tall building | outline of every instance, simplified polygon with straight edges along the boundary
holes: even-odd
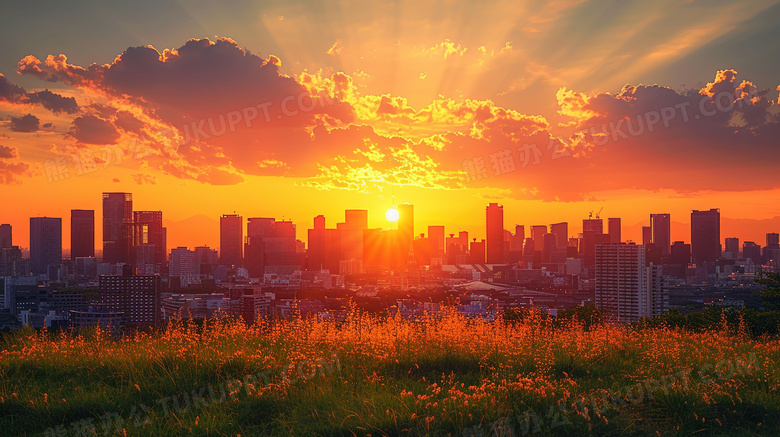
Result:
[[[77,257],[95,257],[95,233],[94,210],[71,210],[71,260],[75,261]]]
[[[660,249],[663,257],[668,257],[671,243],[670,220],[670,214],[663,213],[665,214],[651,214],[650,218],[652,237],[651,241],[656,247]]]
[[[143,260],[148,264],[155,264],[162,265],[166,262],[167,246],[165,229],[163,226],[162,211],[134,211],[133,215],[134,219],[134,245],[136,248],[145,246],[151,248],[152,259]],[[136,260],[137,264],[141,264],[140,260]]]
[[[133,222],[132,193],[103,193],[103,262],[112,264],[119,263],[129,263],[130,261],[133,238],[132,232]]]
[[[503,207],[497,203],[489,203],[486,209],[486,236],[487,264],[500,264],[504,262],[503,258],[504,230]]]
[[[739,257],[740,248],[739,243],[739,238],[733,237],[727,238],[725,240],[724,257],[731,259],[735,259]]]
[[[62,262],[62,222],[61,218],[38,217],[30,218],[30,261],[32,273],[37,275],[42,274],[49,274],[49,267],[58,267]]]
[[[228,267],[233,266],[238,267],[242,266],[243,252],[242,248],[243,244],[243,219],[240,215],[234,214],[220,216],[220,264]]]
[[[409,261],[409,253],[412,247],[412,243],[414,238],[414,208],[412,204],[405,203],[398,206],[399,218],[397,227],[399,236],[401,257],[404,264]]]
[[[597,234],[603,234],[603,220],[599,218],[594,219],[590,218],[591,219],[583,219],[583,233],[591,231]]]
[[[345,210],[345,222],[337,225],[337,229],[341,229],[341,260],[349,260],[362,261],[364,257],[363,250],[363,239],[364,231],[368,229],[368,210]]]
[[[9,224],[0,224],[0,249],[13,247],[12,240],[12,226]]]
[[[138,326],[153,326],[160,322],[160,297],[159,292],[161,280],[159,275],[132,276],[128,275],[117,276],[101,275],[99,279],[99,290],[101,302],[108,310],[123,313],[124,324]]]
[[[190,251],[187,247],[178,247],[170,251],[170,258],[169,275],[173,277],[194,274],[200,274],[199,264],[196,263],[196,256],[194,251]]]
[[[643,226],[642,229],[642,244],[646,246],[652,244],[652,228],[649,226]]]
[[[531,228],[531,237],[534,241],[535,251],[544,251],[544,235],[548,233],[547,226],[545,225],[532,225]]]
[[[620,243],[622,240],[622,233],[621,218],[608,218],[608,234],[610,235],[610,239],[611,243]]]
[[[711,209],[708,211],[702,211],[694,210],[691,214],[691,245],[693,262],[699,265],[706,262],[714,263],[719,258],[721,253],[720,236],[720,214],[719,209]]]
[[[428,228],[428,240],[430,247],[430,255],[431,259],[435,259],[439,261],[431,261],[432,264],[436,263],[441,264],[445,262],[445,246],[446,242],[445,235],[445,226],[431,225]]]
[[[645,259],[645,249],[641,245],[618,243],[616,244],[601,244],[596,246],[595,300],[596,306],[622,322],[636,322],[642,317],[652,317],[668,311],[668,287],[663,282],[662,267],[655,265],[646,266]]]
[[[775,249],[780,249],[780,234],[776,233],[767,233],[766,236],[766,248]]]
[[[557,238],[556,243],[556,248],[566,248],[568,245],[568,237],[569,239],[568,230],[568,222],[563,222],[550,225],[550,233],[555,234]]]
[[[296,238],[296,227],[291,221],[279,220],[272,218],[261,218],[249,218],[247,224],[247,236],[245,248],[245,263],[250,272],[250,277],[261,277],[266,273],[291,274],[294,270],[299,269],[304,260],[298,258]],[[323,226],[322,231],[324,231],[324,216],[321,225]]]
[[[746,241],[743,243],[742,250],[743,254],[742,257],[747,260],[747,259],[751,260],[755,264],[761,264],[761,246],[751,241]]]

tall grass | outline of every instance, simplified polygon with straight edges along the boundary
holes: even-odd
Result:
[[[576,320],[556,327],[536,313],[517,321],[466,319],[447,307],[440,317],[414,322],[365,314],[353,309],[345,322],[306,320],[266,321],[250,327],[237,320],[210,321],[202,325],[177,323],[158,333],[138,333],[118,339],[98,330],[56,334],[24,330],[7,335],[0,343],[0,435],[104,435],[104,430],[123,435],[476,435],[489,435],[492,422],[511,423],[516,435],[537,430],[542,435],[693,435],[775,435],[780,429],[780,403],[777,359],[780,342],[777,338],[756,338],[728,328],[700,333],[662,327],[635,330],[603,323],[587,328]],[[667,378],[667,389],[628,403],[624,388]],[[328,363],[335,353],[340,364],[309,378],[301,378],[296,363]],[[207,397],[205,403],[195,404],[191,395],[207,387],[214,392],[226,387],[229,395],[221,403]],[[259,384],[252,390],[230,381],[266,371],[270,384]],[[722,368],[752,355],[754,364],[737,373],[710,369],[720,363]],[[611,404],[592,402],[601,396],[614,396]]]

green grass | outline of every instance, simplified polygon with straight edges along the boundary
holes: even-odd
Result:
[[[513,425],[514,436],[523,435],[525,424],[530,435],[777,435],[780,430],[779,361],[780,341],[771,337],[751,338],[734,330],[696,332],[660,327],[630,329],[600,324],[588,327],[575,323],[560,327],[534,315],[520,321],[487,323],[462,318],[449,310],[441,319],[415,323],[351,313],[347,322],[283,321],[248,327],[233,321],[210,322],[203,326],[183,324],[158,333],[115,338],[101,332],[45,333],[26,330],[5,335],[0,342],[0,435],[288,435],[405,435],[491,435],[490,424],[500,420]],[[270,384],[257,384],[258,391],[229,382],[264,372]],[[753,356],[754,363],[731,375],[727,364]],[[665,377],[667,390],[656,389],[651,400],[646,386]],[[710,368],[720,362],[724,368],[721,379]],[[632,403],[624,388],[634,386]],[[193,404],[192,394],[204,397]],[[684,380],[679,372],[690,372]]]

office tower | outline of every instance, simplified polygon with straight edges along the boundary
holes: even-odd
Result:
[[[645,246],[652,244],[652,228],[649,226],[643,226],[642,229],[642,244]]]
[[[36,275],[45,274],[49,274],[49,267],[58,267],[62,262],[62,222],[61,218],[36,217],[30,219],[30,261],[32,273]]]
[[[484,239],[477,242],[475,238],[470,244],[469,257],[471,264],[485,264],[486,245],[486,241]]]
[[[308,230],[307,235],[308,239],[307,262],[307,269],[316,271],[324,268],[325,260],[325,246],[326,224],[325,217],[322,215],[317,215],[313,221],[313,228]]]
[[[12,226],[9,224],[0,224],[0,249],[9,248],[13,246],[12,241]]]
[[[169,276],[178,277],[185,275],[200,274],[199,264],[196,261],[196,255],[194,251],[190,251],[187,247],[178,247],[171,250],[169,264]]]
[[[48,296],[45,288],[39,286],[37,277],[6,277],[3,282],[2,295],[2,304],[3,308],[8,309],[12,315],[17,315],[22,311],[38,312],[40,303],[46,301]]]
[[[670,214],[650,214],[651,232],[652,234],[651,241],[656,247],[660,249],[662,257],[667,257],[669,254],[669,250],[671,242],[670,225]]]
[[[762,261],[761,256],[761,246],[751,241],[744,241],[742,248],[742,258],[746,260],[751,260],[755,264],[761,264]]]
[[[568,246],[568,237],[569,239],[568,230],[568,222],[561,222],[563,223],[552,224],[550,227],[550,233],[557,235],[556,246],[558,248],[564,248]]]
[[[219,262],[218,251],[206,246],[198,246],[200,247],[195,247],[194,252],[196,268],[196,272],[200,274],[212,274]]]
[[[693,262],[698,265],[706,262],[710,262],[714,263],[720,256],[721,252],[720,237],[720,216],[719,209],[711,209],[708,211],[702,211],[694,210],[691,214],[691,245]]]
[[[731,259],[735,259],[739,257],[739,238],[733,237],[727,238],[725,240],[724,257]]]
[[[136,211],[133,213],[134,221],[134,245],[136,248],[145,246],[150,248],[151,257],[145,257],[145,263],[163,265],[166,260],[167,243],[165,237],[165,229],[163,226],[162,211]],[[135,263],[142,264],[140,259]]]
[[[536,252],[537,251],[544,251],[544,235],[548,233],[546,225],[535,225],[531,227],[531,238],[533,239]]]
[[[428,226],[428,239],[430,247],[431,263],[443,263],[445,259],[445,246],[446,242],[445,237],[445,226]],[[440,261],[432,261],[437,259]]]
[[[668,287],[663,283],[661,266],[654,265],[646,266],[644,249],[641,245],[618,243],[597,245],[596,249],[595,298],[596,307],[623,322],[636,322],[642,317],[650,317],[662,314],[668,310]]]
[[[486,208],[486,236],[487,264],[499,264],[503,263],[504,226],[503,213],[503,207],[497,203],[490,203]]]
[[[780,249],[780,234],[776,233],[767,233],[766,236],[766,248],[775,249]]]
[[[611,243],[620,243],[622,240],[622,233],[621,218],[608,218],[608,234],[610,235],[610,239]]]
[[[21,247],[16,246],[13,246],[0,249],[0,278],[7,276],[16,277],[27,276],[30,272],[30,260],[22,257]]]
[[[101,302],[108,310],[123,313],[124,324],[138,326],[154,326],[159,322],[160,306],[160,300],[159,291],[161,280],[159,275],[149,275],[139,276],[123,275],[119,276],[99,275],[99,290]]]
[[[510,252],[516,252],[522,255],[523,243],[525,238],[524,225],[516,225],[515,232],[512,236],[510,240]]]
[[[243,243],[243,219],[240,215],[234,214],[229,214],[220,216],[220,264],[229,267],[233,266],[237,267],[241,267],[242,263],[243,253],[242,249]]]
[[[542,258],[543,262],[547,263],[551,262],[551,258],[554,251],[557,247],[558,239],[557,235],[553,233],[544,234],[542,241],[543,241]]]
[[[293,270],[298,270],[305,260],[298,253],[298,247],[296,237],[296,226],[290,221],[262,218],[248,218],[246,246],[245,263],[250,272],[250,277],[261,277],[266,273],[291,274]],[[324,217],[316,219],[317,232],[321,233],[325,232],[324,225]]]
[[[71,210],[71,260],[74,261],[79,257],[95,257],[95,233],[94,210]]]
[[[594,219],[583,219],[583,233],[590,231],[594,232],[597,234],[603,234],[603,220],[599,218]]]
[[[103,262],[112,264],[121,263],[129,263],[132,243],[132,228],[133,220],[132,197],[132,193],[103,193]]]
[[[368,210],[345,210],[345,222],[337,224],[337,229],[341,229],[341,260],[350,260],[363,261],[363,235],[365,230],[368,229]]]
[[[669,265],[673,266],[674,271],[667,272],[671,275],[683,279],[686,279],[687,268],[691,261],[691,249],[690,244],[685,243],[682,241],[675,241],[670,248],[670,255],[668,263]]]
[[[399,249],[405,265],[409,258],[409,253],[412,247],[412,243],[414,236],[414,206],[407,203],[403,203],[397,207],[399,213],[398,228],[397,227],[401,246]]]

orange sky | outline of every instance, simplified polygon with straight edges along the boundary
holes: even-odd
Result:
[[[28,245],[28,218],[41,215],[63,217],[65,248],[69,246],[69,209],[96,209],[99,222],[101,191],[133,192],[135,210],[162,210],[170,227],[168,246],[218,244],[217,218],[225,213],[293,219],[303,240],[314,215],[325,214],[329,227],[343,220],[343,209],[369,209],[370,226],[387,227],[383,212],[394,202],[415,204],[417,233],[429,224],[444,224],[449,234],[464,230],[484,239],[484,207],[494,200],[504,205],[506,227],[569,221],[572,235],[589,212],[603,208],[602,217],[623,217],[625,238],[636,239],[651,213],[672,213],[674,239],[690,240],[685,228],[692,209],[721,208],[723,237],[734,236],[763,243],[765,233],[780,231],[778,156],[777,62],[757,51],[729,49],[733,40],[764,42],[778,3],[674,2],[674,13],[660,5],[632,2],[610,9],[600,2],[560,1],[533,8],[530,2],[494,2],[488,6],[455,2],[444,10],[406,1],[367,9],[327,2],[313,10],[304,3],[242,2],[243,18],[230,18],[214,5],[178,6],[163,2],[158,19],[188,15],[193,21],[172,20],[163,32],[129,11],[121,23],[107,13],[90,21],[96,10],[86,11],[81,32],[56,20],[57,5],[42,19],[60,38],[36,34],[5,51],[0,62],[0,222],[13,224],[15,244]],[[0,21],[0,33],[13,32],[33,14],[15,5]],[[111,27],[100,39],[96,25]]]

